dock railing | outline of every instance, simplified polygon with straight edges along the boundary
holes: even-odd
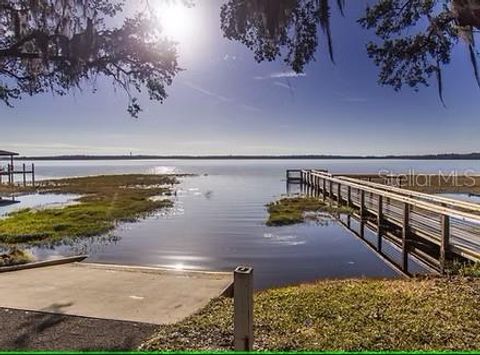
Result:
[[[9,185],[13,185],[17,183],[23,184],[23,186],[27,186],[29,183],[33,186],[35,186],[35,165],[32,163],[29,169],[24,162],[20,168],[15,166],[10,163],[4,166],[0,166],[0,184],[4,183],[3,177],[6,177],[6,181]],[[15,181],[15,176],[19,176],[21,177],[20,181]]]
[[[451,255],[455,254],[473,261],[480,261],[480,210],[479,205],[438,196],[426,194],[340,175],[334,175],[324,171],[312,170],[301,170],[300,179],[302,183],[318,191],[323,198],[335,203],[352,207],[361,219],[366,219],[371,224],[375,224],[378,231],[387,233],[393,230],[401,237],[403,264],[407,267],[408,251],[420,240],[426,241],[437,248],[437,262],[440,269],[444,269],[447,258]]]

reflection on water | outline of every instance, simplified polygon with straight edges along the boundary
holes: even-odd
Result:
[[[28,195],[15,196],[15,200],[19,203],[4,206],[0,205],[0,217],[4,216],[9,213],[16,211],[20,209],[31,208],[59,208],[69,204],[75,203],[74,200],[81,196],[72,194],[32,194]]]
[[[161,211],[139,223],[122,224],[108,237],[83,239],[73,243],[34,251],[38,256],[83,254],[88,252],[90,261],[167,267],[179,269],[220,270],[229,271],[242,263],[255,266],[256,285],[261,288],[301,282],[324,278],[369,276],[388,277],[398,274],[382,260],[360,240],[338,223],[325,223],[324,219],[312,221],[299,225],[280,227],[269,227],[265,225],[267,214],[265,205],[285,194],[285,169],[304,168],[325,168],[335,172],[374,172],[384,169],[403,171],[414,168],[418,171],[435,171],[442,165],[447,168],[470,169],[475,162],[460,162],[356,161],[143,161],[121,162],[41,162],[36,170],[44,176],[53,176],[57,177],[106,173],[144,173],[170,170],[180,173],[196,173],[200,176],[182,178],[173,197],[175,203],[172,209]],[[384,251],[393,255],[397,252],[386,245]],[[368,239],[370,232],[364,232]]]

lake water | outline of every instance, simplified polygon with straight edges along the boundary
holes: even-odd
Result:
[[[193,173],[199,176],[183,178],[176,188],[175,207],[161,212],[138,223],[123,224],[109,236],[85,239],[64,245],[33,250],[39,258],[86,253],[90,255],[89,261],[167,267],[179,269],[215,270],[223,271],[232,270],[235,266],[246,264],[254,266],[256,283],[259,288],[310,281],[320,278],[355,277],[362,276],[385,277],[395,276],[396,272],[388,266],[360,240],[338,223],[328,220],[324,223],[311,222],[298,225],[282,227],[267,227],[265,223],[267,215],[265,204],[277,199],[286,193],[285,169],[310,168],[327,169],[332,172],[353,172],[376,173],[383,170],[398,173],[410,171],[436,173],[440,170],[449,173],[452,169],[462,173],[480,171],[480,163],[476,161],[426,161],[380,160],[150,160],[146,161],[100,161],[36,162],[37,179],[104,174],[131,173]],[[399,257],[394,248],[384,250],[394,258]],[[371,232],[366,231],[365,237],[373,240],[377,237]],[[413,262],[411,271],[422,271]],[[14,207],[28,206],[23,202]]]

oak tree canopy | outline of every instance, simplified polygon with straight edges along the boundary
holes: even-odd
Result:
[[[0,0],[0,101],[11,107],[21,96],[49,92],[64,95],[74,88],[95,90],[97,77],[107,77],[115,87],[124,90],[128,98],[128,111],[134,118],[140,114],[141,107],[137,97],[140,92],[146,91],[150,99],[162,102],[167,98],[167,88],[179,71],[176,45],[162,36],[161,25],[150,7],[149,0],[135,1],[134,12],[126,10],[125,0]],[[480,86],[475,37],[480,29],[480,0],[369,0],[363,16],[357,20],[360,26],[375,33],[375,40],[366,44],[366,52],[379,68],[379,83],[399,90],[405,86],[417,89],[434,81],[438,83],[439,95],[443,103],[443,86],[442,69],[450,63],[453,47],[464,44],[469,54],[473,75]],[[349,1],[344,0],[224,0],[220,13],[221,29],[226,38],[241,43],[250,49],[258,62],[281,59],[295,72],[300,73],[313,61],[320,41],[326,41],[330,59],[334,61],[335,43],[331,28],[332,19],[343,19],[339,16],[331,16],[334,11],[341,15],[347,14]],[[169,2],[189,2],[195,5],[195,0],[154,0]]]

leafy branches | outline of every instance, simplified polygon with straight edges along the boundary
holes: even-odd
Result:
[[[454,10],[457,1],[437,0],[379,0],[375,5],[366,9],[366,15],[358,21],[364,28],[373,29],[381,41],[379,43],[371,42],[367,45],[367,51],[369,55],[380,68],[379,82],[384,85],[391,85],[395,90],[399,90],[405,85],[416,88],[420,85],[429,86],[429,78],[433,76],[437,80],[439,96],[443,104],[443,92],[442,67],[450,62],[452,49],[458,42],[461,29],[459,25],[463,20]],[[473,34],[472,39],[469,43],[470,57],[476,79],[479,84],[477,64],[473,46]]]
[[[275,60],[282,56],[285,63],[297,72],[302,72],[306,64],[314,59],[314,55],[318,45],[318,31],[321,27],[327,39],[330,58],[333,62],[333,48],[330,27],[330,5],[328,0],[229,0],[221,8],[221,27],[226,38],[241,42],[254,53],[255,58],[258,62]],[[337,5],[343,13],[345,0],[337,0]]]
[[[432,79],[437,81],[440,100],[444,104],[442,72],[443,67],[450,63],[452,50],[458,44],[460,39],[467,43],[474,75],[480,87],[480,72],[477,62],[477,53],[475,49],[474,34],[475,28],[480,31],[480,0],[371,0],[364,16],[357,21],[365,28],[374,30],[378,39],[367,44],[367,53],[380,69],[379,84],[392,86],[397,91],[407,86],[417,90],[421,86],[429,86]],[[331,61],[334,62],[332,36],[330,28],[331,16],[331,0],[229,0],[222,6],[221,17],[221,26],[226,38],[241,42],[253,52],[257,61],[272,61],[280,58],[296,72],[302,72],[306,64],[313,60],[317,48],[321,30],[325,36]],[[337,0],[336,5],[343,16],[346,0]]]
[[[141,108],[133,92],[147,91],[150,99],[162,102],[167,96],[165,87],[171,84],[174,76],[179,71],[174,43],[162,38],[154,15],[146,10],[122,21],[118,26],[118,16],[123,10],[123,0],[114,1],[100,0],[0,0],[0,100],[11,106],[13,100],[19,99],[24,94],[32,95],[49,91],[62,95],[74,88],[82,88],[86,83],[94,80],[101,75],[109,78],[127,93],[129,100],[128,111],[133,117],[137,117]]]

